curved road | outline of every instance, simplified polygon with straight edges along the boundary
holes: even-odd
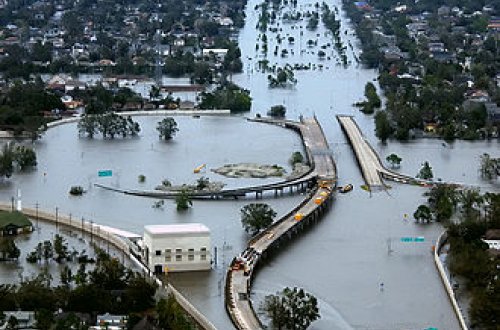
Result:
[[[293,125],[299,130],[304,142],[310,163],[313,169],[311,173],[316,179],[317,184],[302,203],[263,232],[253,237],[249,242],[247,248],[239,257],[234,259],[228,272],[226,280],[226,308],[233,322],[238,329],[246,329],[251,330],[264,329],[257,316],[249,298],[254,271],[262,257],[273,247],[278,247],[281,242],[296,234],[306,226],[317,220],[329,205],[333,193],[336,186],[337,176],[335,164],[330,154],[328,145],[323,132],[316,118],[302,119],[301,123],[281,122],[285,126]],[[261,119],[260,121],[279,125],[279,121]],[[295,216],[300,213],[300,218]]]

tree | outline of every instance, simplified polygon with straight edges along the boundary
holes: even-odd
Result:
[[[96,133],[98,132],[96,122],[94,116],[90,115],[83,115],[78,123],[77,127],[79,132],[79,135],[87,135],[88,138],[93,138]]]
[[[208,187],[210,182],[209,178],[202,176],[197,180],[196,189],[198,190],[202,190]]]
[[[62,236],[58,234],[56,234],[54,240],[54,251],[56,255],[56,260],[59,264],[63,259],[68,259],[68,248],[67,244]]]
[[[73,281],[73,277],[71,269],[66,265],[61,269],[60,274],[60,280],[63,285],[68,286],[69,286],[72,281]]]
[[[362,102],[356,103],[356,107],[357,106],[361,107],[361,111],[367,114],[371,114],[374,112],[375,108],[380,108],[381,104],[381,101],[376,91],[376,88],[373,83],[369,82],[365,85],[365,92],[364,94],[367,100]]]
[[[481,177],[488,180],[492,180],[497,178],[499,173],[499,159],[491,158],[489,154],[488,153],[484,153],[480,158],[480,169]]]
[[[293,152],[291,157],[289,161],[292,166],[293,166],[298,163],[304,163],[304,157],[301,152],[297,151],[295,152]]]
[[[128,281],[127,286],[125,292],[125,300],[128,312],[140,312],[152,308],[155,304],[154,296],[157,288],[157,284],[153,281],[146,277],[142,275],[135,273]]]
[[[101,114],[85,114],[80,120],[77,126],[78,127],[79,135],[87,135],[87,137],[92,138],[98,132],[102,133],[103,138],[109,138],[113,139],[116,135],[120,135],[124,138],[128,136],[136,136],[140,131],[140,127],[138,123],[132,120],[131,116],[124,117],[114,113],[105,113]]]
[[[13,143],[6,143],[3,147],[0,156],[0,176],[10,178],[12,175],[14,170],[13,163],[15,156],[13,145]]]
[[[191,205],[192,207],[192,201],[189,194],[188,190],[184,189],[183,189],[176,195],[175,199],[177,211],[187,210]]]
[[[53,254],[53,246],[51,242],[47,240],[43,242],[43,248],[42,253],[43,257],[45,260],[45,262],[48,262],[49,259],[52,258]]]
[[[49,330],[51,327],[54,321],[54,314],[50,311],[46,309],[39,309],[41,310],[37,310],[35,314],[36,322],[37,329],[45,330]]]
[[[201,101],[199,105],[200,109],[228,109],[232,112],[245,112],[250,110],[252,102],[252,99],[250,95],[250,91],[242,88],[232,83],[227,83],[217,88],[213,93],[205,92],[201,93]]]
[[[432,168],[429,164],[428,161],[425,161],[422,165],[422,167],[416,177],[425,180],[431,180],[433,179],[433,175]]]
[[[172,329],[193,330],[196,328],[191,322],[188,317],[186,317],[185,313],[173,295],[169,294],[166,299],[162,299],[157,303],[156,307],[156,311],[158,315],[158,325],[165,329]]]
[[[431,220],[432,216],[430,208],[426,205],[419,205],[417,209],[414,213],[413,215],[414,219],[418,222],[424,222],[429,223]]]
[[[261,308],[267,315],[271,320],[273,328],[277,329],[281,329],[284,327],[287,320],[287,311],[284,304],[283,298],[279,295],[270,295],[266,296]]]
[[[85,263],[81,263],[79,266],[79,268],[75,276],[74,277],[75,284],[79,286],[85,285],[87,282],[87,278],[88,276],[86,270],[86,265]]]
[[[149,95],[151,100],[153,99],[157,100],[156,99],[160,98],[161,94],[161,91],[159,87],[155,85],[152,85],[150,90]]]
[[[0,260],[2,260],[2,257],[8,259],[18,259],[20,255],[20,250],[16,245],[13,239],[5,238],[0,238]]]
[[[390,163],[392,168],[394,168],[399,167],[402,160],[397,154],[392,153],[386,157],[387,162],[389,162]]]
[[[385,142],[392,134],[394,130],[393,129],[388,118],[388,114],[384,111],[378,111],[375,115],[374,117],[375,121],[375,133],[378,138],[383,142]]]
[[[286,111],[286,107],[283,105],[274,105],[276,106],[272,106],[268,112],[268,115],[272,117],[277,117],[281,118],[285,117]]]
[[[295,78],[294,73],[290,65],[286,65],[285,67],[278,67],[276,71],[276,76],[270,75],[268,75],[268,77],[269,87],[273,88],[278,87],[285,87],[290,85],[294,85],[298,82]]]
[[[471,219],[475,218],[475,216],[479,215],[479,206],[481,206],[484,201],[483,196],[482,197],[478,188],[472,189],[465,189],[459,192],[459,197],[461,204],[462,212],[466,219]]]
[[[458,202],[458,193],[456,187],[452,185],[445,185],[441,184],[433,187],[431,189],[426,195],[428,196],[428,203],[430,208],[433,213],[435,218],[437,222],[445,221],[449,220],[453,214]]]
[[[252,203],[244,206],[241,210],[241,221],[244,228],[246,232],[254,234],[258,232],[262,229],[267,227],[273,223],[273,221],[277,214],[269,205],[261,203]]]
[[[14,160],[19,167],[22,172],[28,168],[35,167],[37,166],[37,160],[35,151],[32,148],[24,146],[18,146],[15,148],[14,155]]]
[[[177,124],[173,117],[167,117],[162,120],[162,121],[158,122],[157,130],[159,134],[160,139],[169,140],[174,136],[179,129],[177,128]]]
[[[293,290],[287,287],[281,292],[279,292],[275,295],[266,296],[262,308],[271,319],[273,326],[278,329],[284,328],[292,330],[304,330],[308,328],[312,322],[320,318],[317,299],[313,295],[306,293],[303,289],[294,287]]]
[[[19,322],[15,316],[10,316],[7,322],[7,326],[6,329],[13,330],[18,328]]]

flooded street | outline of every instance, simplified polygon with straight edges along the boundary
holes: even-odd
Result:
[[[266,296],[289,286],[299,286],[319,298],[321,319],[312,325],[311,329],[420,329],[431,327],[442,329],[458,329],[458,324],[432,259],[431,249],[442,230],[439,224],[420,225],[413,222],[412,215],[418,205],[425,201],[423,188],[391,183],[392,189],[371,194],[359,188],[364,182],[353,153],[335,117],[336,113],[352,115],[382,160],[390,153],[397,153],[403,160],[399,171],[414,177],[423,161],[428,160],[437,179],[480,186],[484,189],[498,190],[499,186],[481,182],[478,171],[479,157],[484,151],[499,158],[498,141],[456,142],[450,144],[430,139],[383,145],[375,138],[373,118],[362,114],[352,104],[362,99],[366,82],[375,80],[377,73],[356,65],[351,47],[345,52],[352,64],[344,68],[335,58],[319,60],[316,47],[301,55],[306,40],[317,39],[319,45],[331,41],[321,22],[315,32],[305,30],[305,21],[283,26],[282,36],[295,35],[294,54],[284,58],[272,54],[276,41],[269,32],[269,65],[289,63],[314,63],[323,65],[322,69],[295,72],[296,85],[288,88],[268,88],[267,73],[257,72],[261,52],[255,50],[257,13],[254,8],[260,1],[250,0],[247,7],[247,22],[240,35],[244,72],[231,78],[234,82],[250,90],[254,102],[249,116],[266,113],[272,105],[283,104],[287,107],[287,118],[296,120],[301,116],[317,116],[329,142],[338,171],[340,185],[352,183],[355,189],[350,193],[337,195],[332,207],[318,224],[266,261],[255,278],[252,294],[254,306],[258,307]],[[165,178],[176,184],[195,182],[200,176],[193,173],[195,166],[206,163],[208,170],[228,163],[251,162],[282,165],[290,173],[288,161],[292,152],[303,149],[297,133],[282,128],[248,122],[241,116],[225,117],[175,117],[180,127],[177,136],[170,142],[159,141],[155,127],[160,118],[138,117],[142,130],[139,138],[107,140],[79,138],[75,124],[64,125],[50,130],[35,145],[38,157],[38,169],[30,173],[16,174],[0,186],[0,198],[6,202],[21,188],[24,205],[50,211],[58,207],[59,212],[141,234],[144,225],[201,222],[210,227],[213,245],[218,247],[217,263],[211,272],[169,275],[174,285],[220,329],[231,329],[232,325],[224,309],[224,277],[227,264],[244,249],[248,238],[240,223],[240,207],[255,200],[194,201],[192,208],[184,213],[176,212],[174,201],[167,201],[163,209],[152,209],[153,199],[124,195],[94,187],[98,183],[126,189],[153,189]],[[277,199],[269,196],[264,198],[281,216],[303,200],[301,195],[286,195]],[[280,179],[228,179],[207,170],[203,175],[215,181],[223,181],[229,188],[272,182]],[[341,37],[346,46],[350,40],[357,54],[355,37],[351,34],[346,18],[342,17]],[[80,197],[72,197],[67,193],[72,185],[82,185],[88,192]],[[425,242],[402,243],[401,237],[425,237]],[[97,171],[110,169],[114,172],[111,178],[97,178]],[[137,183],[139,174],[146,175],[146,183]],[[310,7],[313,1],[302,1],[303,10]],[[340,0],[328,5],[340,7]]]

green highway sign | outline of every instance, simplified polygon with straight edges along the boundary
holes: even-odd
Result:
[[[111,177],[112,175],[112,170],[102,170],[98,171],[98,177]]]
[[[424,242],[425,240],[425,238],[423,237],[401,237],[400,241],[403,242]]]

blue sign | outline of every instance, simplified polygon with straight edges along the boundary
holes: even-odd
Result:
[[[400,241],[403,242],[424,242],[425,240],[425,238],[423,237],[401,237]]]
[[[112,170],[102,170],[98,171],[98,177],[111,177],[112,175]]]

